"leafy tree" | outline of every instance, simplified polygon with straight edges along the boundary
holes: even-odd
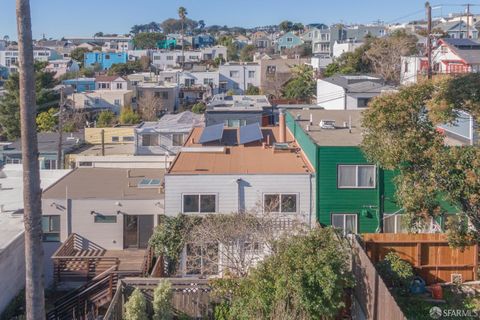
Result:
[[[102,111],[98,116],[97,122],[96,123],[97,127],[109,127],[113,125],[115,121],[115,114],[111,111],[105,110],[107,111]]]
[[[6,90],[6,94],[0,98],[0,124],[1,134],[10,140],[14,140],[20,136],[20,120],[19,97],[19,73],[12,73],[4,84]],[[46,63],[37,62],[34,67],[35,69],[35,76],[37,111],[47,110],[54,105],[55,105],[58,100],[58,95],[52,89],[57,83],[54,77],[54,73],[47,72],[44,70]]]
[[[260,89],[258,87],[254,86],[249,86],[245,92],[245,95],[259,95],[260,93]]]
[[[36,120],[37,126],[37,130],[41,132],[52,132],[55,130],[58,120],[58,119],[55,115],[55,113],[59,110],[52,108],[51,108],[47,111],[41,112],[41,113],[37,115]]]
[[[315,94],[316,86],[316,81],[314,77],[314,73],[312,67],[308,65],[297,65],[292,68],[293,76],[283,87],[282,93],[285,98],[290,99],[310,100]]]
[[[217,44],[225,46],[227,49],[227,60],[230,61],[238,61],[239,57],[239,49],[237,45],[234,40],[234,37],[230,35],[223,35],[218,38],[217,43]]]
[[[130,125],[139,123],[141,120],[140,116],[130,107],[126,106],[122,108],[119,119],[120,123],[126,125]]]
[[[404,260],[400,259],[399,255],[394,252],[389,252],[385,257],[385,259],[377,263],[376,267],[379,273],[382,277],[389,287],[394,287],[394,290],[402,294],[407,294],[414,277],[413,268],[411,264]]]
[[[256,50],[256,47],[253,45],[249,44],[242,48],[242,49],[240,52],[240,60],[246,62],[253,61],[253,57]]]
[[[369,160],[387,169],[397,170],[399,174],[396,180],[396,198],[407,214],[410,228],[430,218],[443,214],[439,199],[443,199],[459,208],[469,219],[476,230],[480,230],[480,150],[478,146],[449,147],[445,145],[445,136],[435,127],[441,123],[455,123],[459,111],[469,112],[477,120],[480,113],[480,74],[469,74],[456,78],[430,81],[402,88],[396,93],[382,95],[373,100],[364,114],[363,121],[365,132],[362,146]],[[468,231],[465,235],[471,239],[475,239],[475,235]],[[459,243],[458,238],[450,244]]]
[[[104,33],[102,32],[98,32],[94,34],[94,37],[103,37],[104,35]]]
[[[353,287],[353,278],[349,271],[348,258],[348,245],[338,238],[333,228],[316,228],[306,235],[298,235],[279,240],[273,249],[273,253],[251,270],[250,274],[243,278],[226,278],[213,281],[214,295],[226,298],[229,303],[223,304],[223,308],[230,306],[230,311],[222,310],[221,315],[228,319],[315,319],[325,319],[335,318],[341,309],[345,307],[344,298],[345,289]]]
[[[279,29],[284,32],[288,32],[292,29],[293,25],[294,24],[290,21],[287,20],[283,21],[279,24]]]
[[[372,39],[367,37],[365,44],[357,48],[352,52],[348,52],[344,53],[335,61],[328,65],[323,73],[324,77],[329,77],[339,73],[342,74],[370,73],[373,71],[369,61],[365,55],[365,51],[369,50]]]
[[[158,41],[163,40],[165,39],[165,35],[161,33],[157,32],[141,32],[134,35],[133,39],[133,43],[136,49],[156,49]]]
[[[162,256],[166,259],[170,273],[174,273],[178,264],[180,255],[184,247],[189,234],[193,227],[201,221],[201,218],[197,216],[190,216],[179,214],[178,216],[174,217],[163,216],[161,222],[156,228],[154,233],[150,239],[149,242],[158,256]]]
[[[108,75],[114,75],[125,76],[133,73],[142,71],[144,70],[141,61],[128,61],[125,63],[113,64],[108,71]]]
[[[157,33],[161,31],[160,25],[158,23],[154,22],[151,22],[147,24],[137,25],[132,26],[130,33],[134,35],[136,35],[143,32],[144,33]]]
[[[232,96],[236,94],[235,90],[231,89],[229,89],[226,93],[227,96]]]
[[[204,30],[206,25],[204,20],[199,20],[198,23],[198,28],[201,30],[199,31],[203,31]]]
[[[147,304],[146,299],[144,295],[139,288],[135,288],[133,292],[130,296],[128,300],[125,304],[125,309],[124,320],[148,320],[149,318],[147,312]]]
[[[204,113],[206,109],[206,105],[202,102],[195,103],[192,107],[191,111],[197,114],[202,114]]]
[[[85,52],[86,53],[90,52],[91,51],[87,48],[78,47],[80,48],[76,48],[70,52],[70,57],[74,60],[78,61],[81,64],[79,65],[83,65]]]
[[[171,303],[172,297],[173,295],[172,291],[171,284],[167,279],[162,279],[157,286],[154,291],[153,296],[153,308],[154,312],[153,319],[156,320],[168,320],[173,319],[173,315]]]
[[[181,32],[182,28],[182,23],[181,19],[178,19],[171,18],[164,20],[160,25],[162,29],[165,34],[176,33],[177,33]],[[186,18],[184,22],[184,26],[186,30],[191,31],[192,31],[198,27],[198,23],[197,21]]]

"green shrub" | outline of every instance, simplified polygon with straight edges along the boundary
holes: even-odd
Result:
[[[106,110],[108,111],[103,111],[99,114],[96,125],[98,126],[96,127],[109,127],[113,125],[115,121],[115,114],[111,111],[110,111]]]
[[[167,279],[162,279],[157,286],[154,291],[153,296],[153,305],[154,313],[153,320],[169,320],[173,318],[173,315],[171,303],[172,295],[171,284]]]
[[[394,252],[390,252],[386,255],[384,260],[377,263],[377,269],[381,276],[388,286],[392,287],[401,294],[408,294],[410,286],[414,277],[413,268],[411,264],[404,260],[400,259],[399,255]]]
[[[147,314],[147,305],[145,297],[139,288],[135,288],[135,289],[125,304],[124,320],[148,320],[149,318]]]

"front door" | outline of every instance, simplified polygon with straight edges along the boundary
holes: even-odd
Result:
[[[124,248],[138,248],[143,249],[147,248],[149,240],[153,233],[153,227],[154,215],[125,215],[124,220]]]

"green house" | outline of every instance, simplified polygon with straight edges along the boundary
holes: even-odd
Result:
[[[402,208],[396,203],[395,198],[394,172],[380,168],[374,164],[367,161],[360,147],[362,141],[361,110],[327,110],[314,108],[290,109],[286,112],[286,124],[288,128],[316,171],[316,207],[317,221],[323,225],[333,225],[349,232],[362,233],[387,232],[405,232],[402,222]],[[443,221],[432,221],[432,228],[439,227]],[[447,205],[446,209],[451,212],[458,211],[453,207]]]

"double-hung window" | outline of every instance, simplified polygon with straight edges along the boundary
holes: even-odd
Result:
[[[337,182],[338,188],[376,188],[376,169],[375,165],[338,165]]]
[[[184,142],[184,134],[182,133],[175,133],[173,134],[172,135],[172,146],[182,146]]]
[[[213,213],[217,211],[216,208],[217,207],[216,200],[216,194],[183,194],[183,213]]]
[[[385,214],[383,220],[383,232],[386,233],[407,233],[408,231],[404,221],[405,220],[403,215],[401,214]]]
[[[290,194],[284,193],[286,194],[264,194],[264,200],[263,204],[264,212],[269,213],[297,213],[297,194]]]
[[[59,242],[60,240],[60,216],[58,215],[45,215],[43,216],[42,217],[42,221],[43,241],[46,242]]]
[[[332,225],[336,228],[342,229],[344,234],[358,233],[357,232],[357,215],[355,214],[332,214]]]

